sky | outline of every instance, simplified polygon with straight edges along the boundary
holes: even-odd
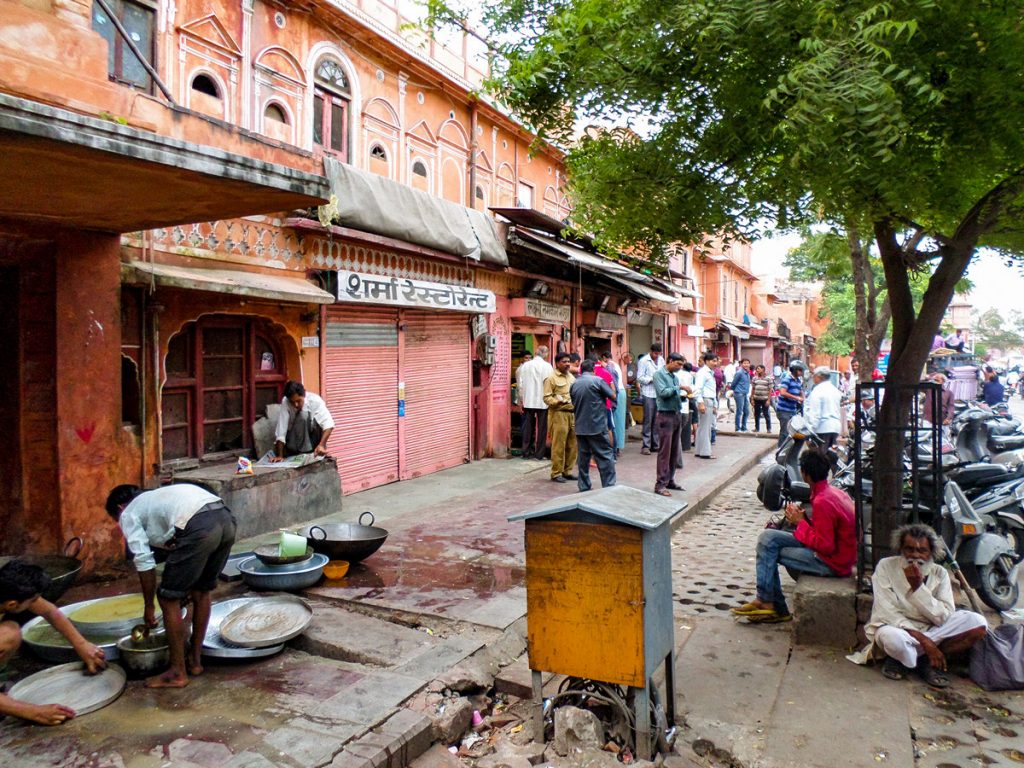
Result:
[[[968,276],[975,286],[969,297],[976,310],[983,311],[992,307],[1004,311],[1020,309],[1024,304],[1024,276],[1020,269],[1006,266],[1002,258],[988,252],[982,252],[973,259],[968,271]],[[786,270],[782,265],[785,254],[799,243],[799,235],[787,235],[754,242],[752,253],[752,271],[759,276],[786,278]]]

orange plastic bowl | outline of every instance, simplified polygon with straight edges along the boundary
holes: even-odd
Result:
[[[324,567],[324,574],[328,580],[338,580],[343,578],[348,572],[350,565],[349,561],[339,560],[330,560]]]

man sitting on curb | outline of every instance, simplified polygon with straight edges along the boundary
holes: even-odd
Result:
[[[872,579],[873,605],[869,622],[865,629],[869,644],[861,651],[846,658],[862,665],[877,656],[886,656],[881,673],[892,680],[903,680],[911,670],[916,669],[925,683],[935,688],[945,688],[951,683],[945,673],[948,656],[965,653],[987,634],[987,621],[980,613],[956,609],[947,570],[937,562],[943,557],[944,547],[934,530],[923,524],[910,524],[900,528],[894,533],[892,549],[901,553],[878,561]]]
[[[15,622],[3,620],[5,614],[27,611],[43,617],[67,640],[84,663],[86,674],[94,674],[107,666],[104,651],[84,638],[65,615],[52,603],[40,596],[49,586],[51,579],[40,567],[17,560],[13,560],[0,569],[0,671],[4,668],[21,643],[21,629]],[[44,725],[58,725],[75,716],[74,710],[59,704],[36,705],[17,700],[0,691],[0,715],[10,715]]]
[[[753,623],[775,623],[786,622],[792,619],[782,592],[778,566],[782,565],[791,571],[819,576],[849,576],[856,561],[856,538],[854,504],[847,495],[827,483],[830,467],[828,459],[814,451],[805,451],[800,458],[800,467],[803,478],[811,487],[811,518],[807,517],[802,507],[795,503],[788,504],[785,511],[786,520],[797,527],[792,532],[768,528],[759,535],[756,551],[757,596],[753,601],[731,611],[734,615],[744,617]]]

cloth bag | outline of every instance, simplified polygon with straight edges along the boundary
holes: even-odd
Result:
[[[972,647],[969,670],[971,679],[986,691],[1024,689],[1024,625],[1015,625],[1005,624],[989,630],[986,637]]]

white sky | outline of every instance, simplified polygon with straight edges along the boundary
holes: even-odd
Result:
[[[1008,267],[1002,258],[989,252],[982,252],[974,258],[968,270],[968,276],[974,284],[970,297],[975,309],[982,311],[990,307],[1005,311],[1024,307],[1024,276],[1020,269]],[[786,235],[754,242],[752,253],[752,271],[759,276],[786,278],[786,270],[782,265],[785,254],[800,242],[799,235]]]

